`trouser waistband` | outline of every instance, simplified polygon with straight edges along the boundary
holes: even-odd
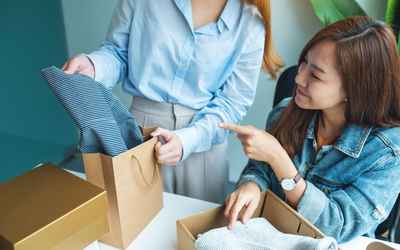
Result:
[[[133,95],[131,108],[133,108],[143,112],[155,114],[155,115],[175,117],[178,116],[186,116],[190,115],[192,116],[196,114],[199,110],[195,110],[187,107],[180,104],[168,103],[162,103],[150,100],[146,98],[138,96],[134,96]]]

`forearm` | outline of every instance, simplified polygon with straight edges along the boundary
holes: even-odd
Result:
[[[120,55],[127,52],[117,52],[117,50],[110,45],[103,45],[101,48],[91,53],[86,55],[90,60],[93,64],[95,69],[95,80],[101,83],[105,86],[109,88],[113,87],[124,78],[126,74],[127,64],[127,60],[125,57]]]
[[[226,139],[228,133],[216,125],[221,122],[221,118],[219,116],[211,114],[201,115],[197,114],[193,119],[191,124],[184,128],[174,131],[181,141],[183,148],[183,152],[182,161],[186,158],[192,153],[197,152],[201,152],[209,150],[214,144],[219,144],[223,143]]]
[[[289,156],[283,148],[279,145],[276,150],[273,159],[269,160],[269,164],[270,164],[279,182],[281,182],[285,178],[290,178],[295,177],[298,171],[293,162]],[[287,198],[288,202],[292,207],[296,208],[302,197],[306,189],[307,184],[303,178],[300,178],[293,190],[289,191],[283,190]]]
[[[265,165],[265,163],[251,159],[250,158],[246,166],[242,172],[236,185],[236,189],[237,188],[242,184],[251,181],[255,183],[257,183],[261,190],[262,191],[267,190],[271,188],[271,171],[272,171],[270,167]]]

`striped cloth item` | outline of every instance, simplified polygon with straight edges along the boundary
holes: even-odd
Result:
[[[142,143],[143,137],[135,119],[112,92],[101,84],[95,81],[90,77],[77,73],[69,75],[54,66],[40,70],[42,75],[52,91],[67,111],[80,130],[80,139],[79,148],[82,153],[102,153],[113,157]]]

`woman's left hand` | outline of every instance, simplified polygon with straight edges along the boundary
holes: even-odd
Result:
[[[219,127],[236,132],[238,138],[241,142],[245,153],[248,157],[255,160],[262,161],[270,163],[276,158],[276,153],[282,148],[280,144],[274,136],[265,131],[250,125],[243,126],[230,123],[220,123]]]
[[[178,136],[173,132],[169,130],[162,128],[158,127],[156,130],[151,133],[151,136],[160,136],[165,140],[165,144],[158,142],[155,146],[155,153],[158,163],[162,165],[170,166],[174,166],[178,164],[182,157],[183,151],[183,147],[181,142]]]

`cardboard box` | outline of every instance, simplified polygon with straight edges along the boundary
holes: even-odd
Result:
[[[317,238],[326,237],[323,233],[301,216],[292,208],[269,190],[261,193],[260,202],[253,216],[254,217],[265,217],[275,228],[284,233],[295,234]],[[212,229],[227,226],[228,222],[224,216],[224,212],[225,206],[221,206],[177,221],[177,230],[178,250],[196,250],[195,243],[198,234],[204,233]]]
[[[109,231],[108,215],[108,207],[106,191],[50,163],[46,163],[4,183],[0,184],[0,249],[5,250],[13,249],[17,250],[48,249],[82,249]]]

